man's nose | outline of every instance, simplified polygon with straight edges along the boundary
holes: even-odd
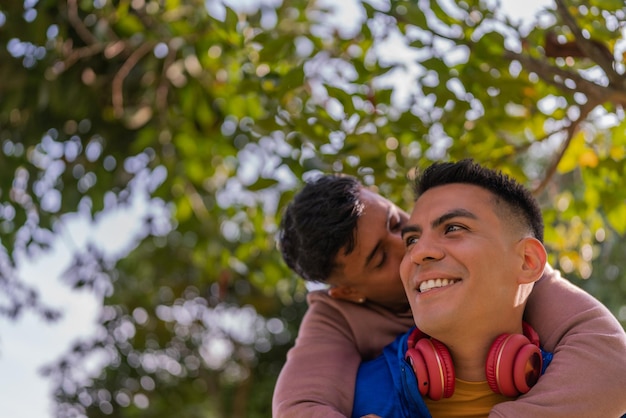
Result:
[[[437,245],[436,240],[433,240],[423,234],[411,247],[409,251],[409,256],[412,262],[416,264],[421,264],[426,262],[439,260],[444,257],[444,253],[440,246]]]

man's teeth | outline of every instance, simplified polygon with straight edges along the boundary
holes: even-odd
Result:
[[[430,290],[434,288],[438,288],[447,286],[455,283],[459,280],[447,279],[433,279],[422,282],[419,287],[419,291],[422,293]]]

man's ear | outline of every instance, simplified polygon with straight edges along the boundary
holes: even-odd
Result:
[[[333,286],[328,289],[328,295],[335,299],[344,300],[356,303],[363,303],[366,299],[362,293],[352,287],[344,285],[340,285],[336,286]]]
[[[545,248],[541,242],[535,238],[531,237],[526,237],[519,243],[522,245],[523,255],[523,261],[520,278],[520,283],[531,283],[537,281],[543,274],[547,259],[547,254]]]

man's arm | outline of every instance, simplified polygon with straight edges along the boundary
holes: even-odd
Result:
[[[547,265],[545,276],[535,285],[526,308],[526,319],[539,334],[543,348],[554,353],[554,358],[544,374],[530,391],[513,402],[507,402],[496,405],[489,416],[493,418],[518,416],[565,417],[579,416],[592,417],[619,417],[626,412],[626,360],[626,334],[619,323],[606,307],[590,295],[561,277],[558,272]]]
[[[273,397],[273,418],[346,417],[351,415],[353,404],[356,374],[363,357],[370,358],[377,354],[399,334],[407,330],[412,323],[411,317],[399,318],[367,305],[359,305],[348,302],[335,300],[322,293],[315,292],[308,298],[310,306],[300,326],[299,334],[294,347],[289,351],[286,362],[278,378]]]
[[[289,350],[286,362],[279,376],[273,395],[273,418],[320,417],[339,418],[349,416],[351,412],[356,372],[361,361],[358,351],[345,318],[340,312],[329,307],[314,303],[310,307],[303,319],[294,347]]]

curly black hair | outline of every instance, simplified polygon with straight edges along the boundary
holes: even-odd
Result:
[[[278,234],[278,244],[284,260],[289,267],[306,280],[325,283],[337,265],[334,260],[342,248],[347,255],[354,251],[357,222],[363,211],[363,204],[360,198],[361,183],[354,177],[336,174],[327,174],[308,182],[285,209]]]

